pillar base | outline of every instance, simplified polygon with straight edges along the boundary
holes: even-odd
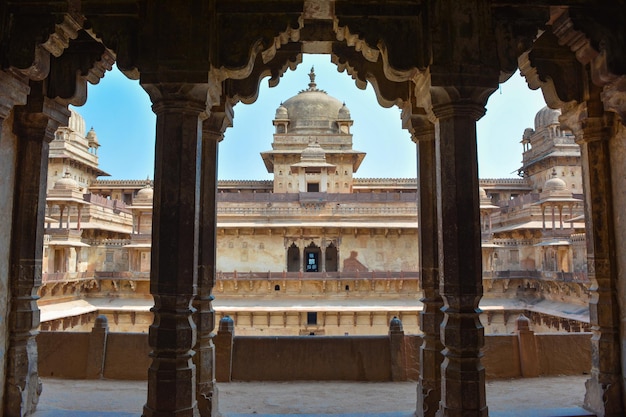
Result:
[[[621,405],[621,377],[615,375],[607,377],[603,376],[608,381],[600,382],[596,376],[593,376],[585,382],[586,392],[583,407],[593,412],[599,417],[619,417],[624,415]]]

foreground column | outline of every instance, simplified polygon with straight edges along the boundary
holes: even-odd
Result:
[[[42,274],[43,241],[49,143],[54,137],[54,133],[60,124],[67,124],[70,113],[67,107],[42,96],[43,83],[31,82],[31,92],[26,105],[15,107],[14,131],[17,136],[17,151],[13,223],[11,236],[10,281],[11,298],[9,316],[10,335],[7,356],[7,377],[4,416],[23,416],[34,412],[41,392],[41,383],[38,376],[36,335],[40,320],[37,291],[41,284]]]
[[[196,369],[193,362],[193,348],[196,342],[196,328],[192,318],[192,300],[196,293],[198,256],[200,129],[199,115],[205,110],[205,100],[204,85],[174,84],[142,85],[150,95],[157,118],[155,158],[155,184],[152,241],[151,276],[150,290],[155,302],[153,309],[154,321],[149,330],[152,363],[148,372],[148,394],[143,413],[144,417],[199,417],[196,398]]]
[[[210,116],[202,123],[201,181],[198,276],[197,296],[194,300],[193,305],[196,310],[194,317],[198,335],[195,348],[196,354],[194,358],[197,375],[197,388],[198,408],[202,417],[218,416],[218,398],[215,377],[215,347],[213,342],[215,323],[215,312],[212,307],[212,290],[215,284],[216,274],[216,243],[218,146],[223,137],[223,133],[227,127],[232,126],[232,108],[229,104],[224,106],[211,108]]]
[[[613,183],[623,176],[623,151],[612,154],[610,146],[613,124],[613,114],[608,113],[603,117],[586,117],[580,122],[568,122],[568,126],[574,130],[577,142],[581,148],[586,230],[588,276],[591,281],[590,322],[592,329],[592,363],[591,376],[586,382],[586,391],[584,406],[602,417],[612,417],[623,416],[620,335],[620,322],[618,300],[618,269],[617,265],[614,216]],[[617,164],[619,174],[613,179],[615,169],[612,160],[616,157],[622,160]],[[580,119],[580,114],[564,114],[564,120]],[[583,106],[577,110],[587,113]]]
[[[423,296],[420,301],[424,305],[419,317],[423,339],[419,355],[420,373],[418,379],[416,417],[433,417],[437,413],[441,396],[441,365],[443,360],[440,328],[443,318],[442,306],[443,302],[439,292],[438,242],[437,225],[435,127],[421,109],[414,108],[408,122],[408,128],[411,133],[412,139],[417,145],[417,170],[419,183],[418,212],[419,259],[420,281]]]
[[[18,194],[15,185],[17,144],[19,139],[9,130],[13,119],[13,109],[15,105],[26,104],[28,94],[30,90],[27,79],[20,79],[14,74],[0,71],[0,218],[7,219],[0,223],[0,248],[7,248],[0,252],[0,286],[6,290],[0,293],[0,317],[8,317],[11,305],[10,301],[11,263],[10,255],[12,220],[14,209],[13,199]],[[8,320],[0,320],[0,349],[7,353],[10,336],[10,329]],[[6,382],[6,366],[0,366],[0,404],[4,404]]]
[[[442,367],[441,402],[438,417],[475,417],[488,415],[485,391],[485,372],[480,360],[484,343],[484,330],[479,319],[480,310],[478,306],[482,295],[481,240],[479,216],[477,151],[476,144],[476,122],[484,113],[484,106],[464,98],[435,104],[432,109],[440,122],[436,125],[437,195],[437,211],[440,278],[440,292],[444,302],[444,319],[441,330],[441,340],[444,346]]]

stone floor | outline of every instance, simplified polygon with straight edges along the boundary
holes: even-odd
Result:
[[[415,409],[416,387],[415,382],[399,383],[313,382],[235,382],[218,384],[219,396],[219,409],[223,417],[278,417],[286,414],[307,417],[411,417]],[[142,406],[146,397],[146,382],[102,380],[96,381],[74,380],[64,380],[45,378],[44,389],[35,417],[136,417],[141,415]],[[574,417],[591,415],[580,408],[584,395],[584,383],[586,376],[535,378],[491,381],[487,382],[487,403],[492,417]]]

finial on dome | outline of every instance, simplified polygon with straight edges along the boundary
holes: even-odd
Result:
[[[312,66],[309,74],[310,82],[308,85],[309,87],[309,91],[315,91],[316,89],[315,77],[316,77],[314,70],[314,66]]]

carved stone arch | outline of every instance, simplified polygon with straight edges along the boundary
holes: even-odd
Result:
[[[228,7],[221,5],[214,11],[221,41],[211,58],[212,67],[208,79],[219,84],[211,100],[216,101],[218,96],[223,94],[248,104],[254,102],[258,96],[259,84],[263,78],[270,76],[269,84],[274,87],[287,69],[294,69],[302,59],[301,54],[311,49],[310,44],[320,42],[326,45],[320,52],[331,54],[331,59],[341,71],[345,70],[355,79],[358,88],[365,88],[367,81],[372,84],[380,104],[385,107],[396,105],[401,107],[427,78],[422,71],[427,68],[430,54],[427,39],[422,6],[412,5],[407,15],[405,6],[390,5],[376,8],[376,12],[365,18],[362,10],[363,4],[356,8],[348,2],[336,2],[334,9],[323,12],[307,10],[306,2],[289,3],[289,10],[281,10],[284,16],[280,18],[271,13],[273,5],[249,5],[252,10],[271,12],[259,23],[254,12],[248,15],[230,14],[237,6]],[[245,33],[235,29],[243,26],[255,28]],[[398,24],[407,30],[399,37]]]
[[[544,32],[535,43],[532,49],[522,54],[518,60],[521,74],[525,77],[529,88],[534,90],[541,88],[546,104],[551,108],[563,108],[583,99],[583,89],[582,82],[583,70],[582,66],[575,58],[574,54],[565,47],[559,45],[556,37],[551,32]]]
[[[38,2],[22,2],[18,6],[5,4],[3,12],[5,20],[2,25],[7,29],[6,35],[0,39],[2,53],[0,59],[3,69],[11,68],[33,80],[41,80],[47,77],[50,69],[50,56],[59,57],[69,45],[69,41],[76,38],[84,20],[82,16],[67,9],[63,10],[50,10],[51,6],[43,6]]]
[[[575,55],[577,60],[587,68],[590,74],[591,82],[602,89],[600,98],[605,110],[617,113],[620,117],[623,124],[626,124],[626,54],[623,49],[614,47],[618,34],[606,29],[609,25],[604,26],[604,21],[607,17],[607,12],[599,14],[585,15],[574,9],[556,9],[552,21],[552,31],[558,39],[559,43],[570,48]],[[624,13],[623,8],[612,9],[608,15],[613,17]]]
[[[48,97],[56,99],[66,103],[79,106],[85,103],[87,96],[87,82],[97,84],[107,71],[111,69],[115,59],[115,55],[100,42],[96,40],[83,30],[79,30],[75,39],[70,40],[68,46],[59,57],[51,57],[50,70],[48,77],[47,92]]]
[[[335,64],[340,72],[344,71],[354,79],[357,87],[361,89],[365,89],[368,82],[372,85],[378,102],[383,107],[388,108],[396,105],[401,108],[406,101],[408,101],[412,94],[413,86],[411,80],[397,81],[390,79],[384,69],[384,64],[381,54],[375,62],[365,58],[361,52],[357,51],[354,47],[350,47],[343,43],[338,42],[333,44],[331,56],[331,61]],[[412,72],[417,78],[419,73],[417,70]]]
[[[238,101],[247,104],[252,104],[257,100],[261,81],[266,77],[270,77],[268,83],[270,87],[276,86],[279,82],[281,77],[289,69],[294,70],[298,64],[302,62],[302,55],[300,45],[295,43],[289,43],[275,53],[272,59],[268,62],[264,62],[261,54],[257,55],[251,72],[246,78],[240,79],[227,79],[223,85],[223,94],[229,97],[234,106]]]
[[[360,51],[364,58],[371,62],[376,62],[380,59],[384,72],[389,80],[396,81],[405,81],[413,78],[417,72],[424,71],[429,65],[431,57],[429,28],[427,24],[426,5],[418,2],[375,4],[371,2],[357,1],[335,1],[333,28],[339,41],[345,41],[346,45]]]

